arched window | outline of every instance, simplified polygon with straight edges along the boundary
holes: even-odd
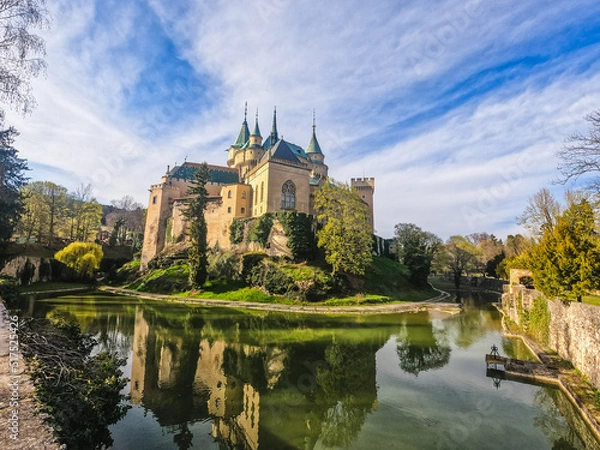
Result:
[[[264,196],[264,182],[261,182],[260,197],[260,202],[263,202]]]
[[[246,193],[244,190],[241,195],[242,200],[243,199],[246,199]]]
[[[230,189],[228,192],[228,198],[232,198],[232,192]]]
[[[295,193],[296,191],[294,183],[289,180],[284,183],[282,187],[282,191],[281,208],[284,209],[295,209]]]

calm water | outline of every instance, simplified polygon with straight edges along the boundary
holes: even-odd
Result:
[[[103,347],[115,350],[128,359],[124,374],[131,380],[126,388],[132,407],[125,418],[111,427],[115,449],[386,449],[589,449],[600,448],[561,392],[556,389],[486,378],[484,355],[494,343],[508,356],[528,358],[523,345],[503,337],[498,313],[490,304],[494,297],[466,297],[464,313],[452,316],[434,312],[424,313],[357,317],[331,317],[228,310],[149,302],[115,296],[95,295],[25,301],[23,308],[27,314],[39,317],[61,314],[78,322],[83,329],[96,335]]]

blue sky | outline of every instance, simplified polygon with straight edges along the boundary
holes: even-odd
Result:
[[[485,231],[503,238],[509,233],[522,232],[513,219],[524,210],[527,200],[542,187],[551,187],[558,197],[566,187],[550,185],[558,175],[555,154],[569,134],[588,129],[583,117],[600,107],[600,2],[587,0],[569,1],[398,0],[320,2],[309,0],[202,1],[142,0],[115,1],[55,0],[48,5],[52,15],[52,29],[43,33],[47,43],[48,73],[33,83],[39,107],[29,117],[8,116],[22,133],[16,145],[30,162],[32,179],[49,179],[73,189],[80,183],[92,183],[98,200],[105,202],[129,194],[146,205],[149,185],[158,182],[166,167],[186,160],[225,165],[225,149],[234,141],[243,118],[244,103],[248,101],[250,121],[258,107],[262,133],[269,130],[273,106],[277,104],[279,132],[287,140],[305,147],[310,139],[313,108],[317,116],[317,134],[333,179],[345,180],[366,175],[376,177],[376,228],[379,235],[391,237],[395,223],[412,222],[443,237]]]

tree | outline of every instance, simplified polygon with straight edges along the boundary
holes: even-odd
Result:
[[[556,222],[557,218],[561,212],[561,204],[555,199],[547,188],[542,188],[528,201],[528,205],[522,215],[517,218],[517,224],[521,225],[528,229],[535,235],[542,235],[547,228],[552,229]]]
[[[27,164],[25,160],[17,157],[18,151],[13,147],[14,137],[18,134],[14,128],[9,128],[8,130],[0,131],[0,260],[3,253],[3,247],[11,237],[16,226],[23,208],[23,199],[21,194],[21,190],[25,183],[26,179],[23,172],[27,169]]]
[[[455,235],[450,237],[444,247],[445,251],[445,260],[447,268],[452,272],[456,289],[460,289],[461,279],[462,275],[475,267],[475,265],[477,258],[477,248],[463,236]]]
[[[69,245],[55,254],[55,259],[61,262],[74,271],[78,277],[89,280],[93,278],[95,272],[99,269],[101,261],[103,257],[103,252],[101,246],[95,243],[75,242]]]
[[[413,283],[419,286],[425,286],[427,283],[427,279],[431,271],[432,262],[435,255],[443,244],[441,239],[434,234],[423,230],[415,224],[409,223],[400,223],[395,226],[395,236],[394,240],[395,252],[398,258],[411,272],[410,278]]]
[[[124,245],[130,241],[133,250],[137,249],[142,241],[144,225],[144,209],[142,204],[136,202],[130,195],[126,195],[120,199],[111,201],[111,204],[114,209],[106,216],[106,225],[113,228],[109,242],[110,245]]]
[[[188,259],[190,267],[190,280],[194,286],[202,286],[206,280],[207,276],[207,261],[208,255],[207,230],[207,226],[204,214],[207,205],[208,193],[206,186],[210,179],[210,172],[206,163],[203,163],[198,169],[195,174],[188,192],[188,196],[194,196],[190,201],[184,216],[189,220],[189,234],[192,244],[188,254]]]
[[[547,296],[551,298],[558,296],[563,296],[569,298],[576,298],[579,302],[585,293],[600,286],[600,240],[595,229],[595,216],[591,206],[584,200],[580,203],[571,205],[559,218],[554,228],[545,230],[544,234],[540,241],[529,249],[526,258],[527,265],[532,270],[535,286]]]
[[[587,136],[578,132],[573,134],[567,138],[567,142],[562,149],[557,152],[557,156],[562,160],[558,167],[563,177],[558,181],[563,184],[571,180],[576,180],[582,176],[597,173],[600,169],[600,109],[585,117],[585,120],[589,122]],[[594,178],[588,183],[588,188],[594,191],[600,191],[600,179]]]
[[[45,56],[45,45],[43,39],[36,35],[31,33],[31,28],[44,28],[48,22],[45,6],[45,0],[0,0],[0,102],[8,104],[23,115],[30,112],[35,105],[35,100],[31,92],[30,80],[40,74],[45,68],[45,61],[41,58],[35,56]],[[0,109],[0,124],[4,119],[4,111]]]
[[[369,208],[349,185],[327,180],[315,195],[314,201],[315,209],[319,212],[317,220],[322,221],[323,226],[317,233],[318,240],[317,245],[325,250],[325,259],[332,267],[332,271],[335,275],[340,272],[356,275],[364,274],[372,259],[371,247],[372,241],[371,228],[369,222]]]

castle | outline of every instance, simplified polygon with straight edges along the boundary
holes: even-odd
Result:
[[[290,210],[310,214],[314,213],[313,200],[314,192],[322,186],[328,176],[328,167],[324,161],[325,157],[317,139],[314,115],[313,120],[312,135],[306,150],[279,137],[275,109],[270,134],[263,140],[258,123],[258,113],[251,133],[248,128],[246,107],[242,126],[236,140],[228,149],[227,166],[208,165],[210,178],[206,186],[209,198],[205,214],[208,230],[208,242],[211,247],[218,243],[220,248],[230,248],[229,227],[233,219],[258,217],[266,213]],[[168,168],[160,183],[151,186],[147,213],[141,262],[142,269],[159,252],[170,243],[176,241],[185,234],[186,224],[184,216],[190,183],[201,164],[186,162],[179,166]],[[374,178],[352,178],[351,184],[370,208],[370,222],[373,227],[373,208]]]

